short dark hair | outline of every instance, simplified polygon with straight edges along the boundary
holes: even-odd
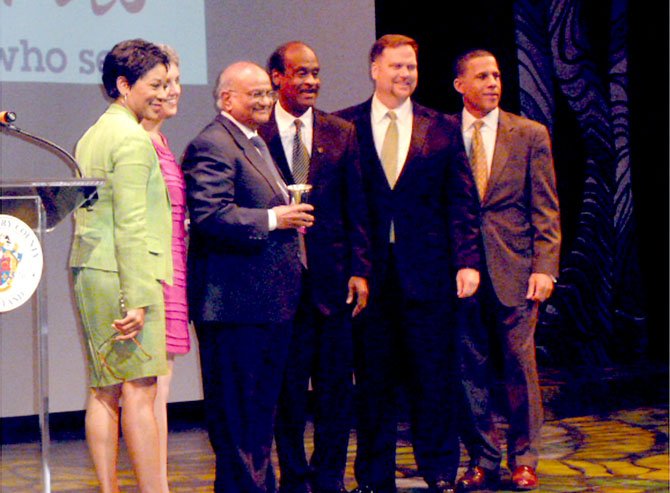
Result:
[[[472,58],[486,57],[490,56],[491,57],[496,58],[494,54],[487,50],[478,48],[469,50],[458,56],[454,64],[453,70],[454,72],[454,77],[459,77],[465,73],[467,64]]]
[[[157,65],[162,64],[168,67],[169,63],[168,55],[156,45],[142,39],[119,41],[105,57],[102,72],[102,80],[106,92],[113,100],[120,96],[116,83],[118,77],[125,77],[131,87],[134,83]]]
[[[283,75],[286,69],[285,60],[285,55],[289,48],[295,46],[304,46],[310,49],[312,48],[302,41],[294,40],[285,43],[277,47],[268,59],[266,69],[272,82],[272,71],[275,70]],[[274,89],[278,88],[272,83]]]
[[[418,44],[414,39],[404,35],[398,34],[386,34],[378,39],[372,46],[369,57],[370,64],[372,64],[382,53],[386,48],[395,48],[407,45],[413,48],[418,60]]]

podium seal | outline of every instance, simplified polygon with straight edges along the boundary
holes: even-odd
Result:
[[[29,300],[39,284],[43,268],[43,253],[38,237],[28,225],[14,216],[0,214],[0,312],[7,312],[19,307]]]

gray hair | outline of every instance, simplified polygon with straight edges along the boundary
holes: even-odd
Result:
[[[158,46],[168,57],[170,64],[174,63],[175,65],[180,66],[180,58],[178,54],[174,48],[169,45],[165,44],[157,44]]]

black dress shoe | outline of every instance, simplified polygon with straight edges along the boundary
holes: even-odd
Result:
[[[451,482],[444,480],[439,480],[434,484],[430,485],[428,489],[429,493],[455,493],[454,486]]]
[[[314,484],[312,484],[312,492],[315,493],[350,493],[341,485],[335,487],[325,488],[320,487]]]
[[[301,482],[293,483],[284,482],[284,484],[280,484],[278,491],[278,493],[312,493],[312,489],[309,482]]]
[[[475,466],[468,469],[464,475],[458,480],[456,487],[456,492],[462,492],[473,491],[492,488],[498,484],[499,480],[499,475],[494,471],[487,470],[479,466]]]
[[[372,486],[363,484],[364,485],[360,485],[350,492],[351,493],[376,493],[373,487]]]

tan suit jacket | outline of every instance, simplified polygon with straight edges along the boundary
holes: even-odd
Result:
[[[499,120],[494,155],[486,192],[481,202],[481,232],[483,240],[486,265],[498,298],[505,306],[517,306],[525,303],[530,273],[543,273],[554,277],[558,277],[561,234],[559,215],[559,207],[549,133],[545,127],[536,122],[501,110]]]

